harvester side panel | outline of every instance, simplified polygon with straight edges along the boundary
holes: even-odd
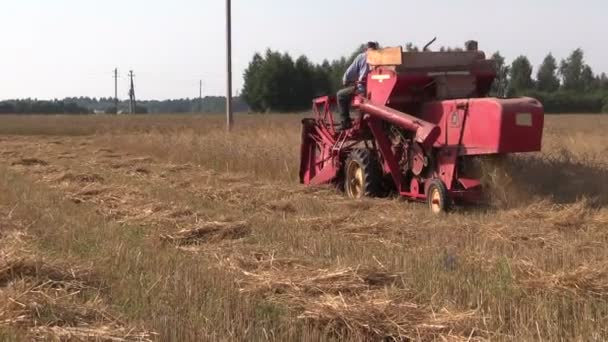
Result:
[[[420,116],[424,120],[435,124],[440,127],[442,131],[435,143],[435,147],[450,146],[461,146],[459,155],[499,154],[540,151],[544,121],[544,113],[542,105],[536,100],[528,98],[507,99],[481,98],[482,99],[450,100],[427,103],[422,110]]]

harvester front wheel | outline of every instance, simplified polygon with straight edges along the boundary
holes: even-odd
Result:
[[[345,164],[345,170],[344,189],[348,198],[359,199],[365,197],[374,197],[379,196],[382,188],[382,180],[380,166],[376,156],[374,152],[368,149],[354,149],[351,153]]]
[[[447,188],[441,180],[435,179],[430,182],[427,189],[427,197],[429,208],[433,214],[437,214],[436,215],[448,212],[451,204]]]

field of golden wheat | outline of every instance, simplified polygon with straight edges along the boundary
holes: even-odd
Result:
[[[608,335],[608,116],[568,115],[547,117],[543,153],[510,157],[502,168],[492,171],[494,201],[489,207],[458,209],[443,217],[432,216],[425,206],[393,198],[350,201],[331,188],[309,188],[298,185],[300,119],[298,115],[238,115],[236,131],[226,134],[221,116],[164,116],[134,117],[0,116],[0,340],[209,341],[376,341],[604,341]]]

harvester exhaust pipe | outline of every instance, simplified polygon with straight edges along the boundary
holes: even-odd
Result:
[[[427,52],[425,51],[429,51],[429,47],[437,40],[437,37],[434,37],[432,40],[425,45],[422,51]]]
[[[359,105],[359,108],[364,112],[374,117],[378,117],[404,129],[415,133],[415,141],[426,147],[430,147],[437,139],[441,133],[440,128],[436,125],[413,116],[396,110],[382,105],[374,104],[364,99]]]

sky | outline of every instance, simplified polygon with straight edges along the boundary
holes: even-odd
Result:
[[[6,0],[0,12],[1,49],[0,54],[0,99],[29,98],[47,99],[73,96],[112,97],[114,93],[113,69],[119,68],[119,98],[128,98],[128,70],[134,70],[137,99],[160,99],[198,97],[199,79],[203,81],[203,95],[225,95],[225,0]],[[409,41],[421,46],[436,36],[436,46],[462,46],[465,41],[474,39],[488,55],[498,50],[510,61],[522,54],[529,57],[533,65],[538,66],[547,53],[552,52],[558,60],[566,57],[574,49],[580,47],[585,51],[587,63],[597,72],[608,72],[608,0],[514,0],[502,2],[483,0],[308,0],[232,0],[233,14],[233,79],[235,92],[242,88],[242,75],[254,53],[264,51],[268,48],[289,53],[293,56],[306,55],[316,63],[350,54],[358,45],[369,40],[379,41],[383,46],[405,45]]]

